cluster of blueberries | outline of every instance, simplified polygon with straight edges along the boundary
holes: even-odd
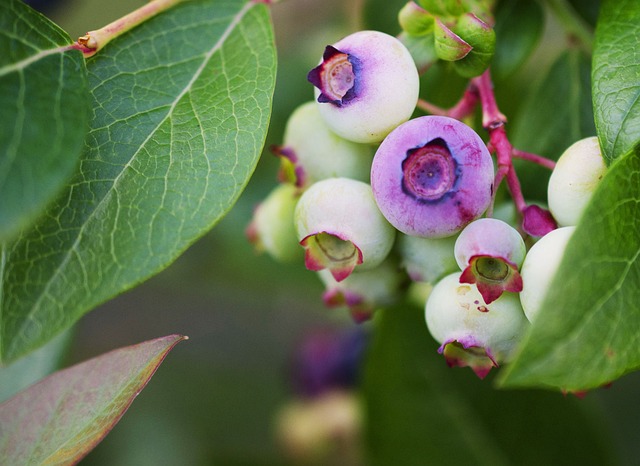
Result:
[[[425,290],[427,326],[450,365],[469,366],[482,378],[496,365],[508,361],[515,347],[541,307],[544,295],[560,262],[565,247],[605,169],[596,137],[575,142],[557,161],[548,186],[549,209],[559,227],[537,239],[517,229],[517,214],[510,204],[494,206],[496,171],[488,146],[472,128],[452,117],[429,115],[412,118],[419,98],[419,74],[409,50],[396,38],[377,31],[358,31],[327,47],[318,66],[310,71],[307,79],[314,85],[315,99],[296,108],[286,126],[283,144],[273,149],[281,158],[280,183],[256,209],[247,233],[257,247],[281,261],[303,260],[308,270],[316,271],[325,285],[324,301],[328,306],[346,305],[357,322],[368,319],[375,309],[389,305],[407,293],[407,281]]]

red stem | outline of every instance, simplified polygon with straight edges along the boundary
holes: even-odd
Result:
[[[556,162],[552,160],[542,156],[535,154],[518,150],[519,149],[513,149],[512,154],[513,158],[518,158],[524,160],[530,161],[537,164],[549,169],[552,170],[556,167]]]
[[[424,100],[419,99],[417,107],[433,115],[446,116],[460,120],[461,120],[473,113],[480,97],[477,88],[472,82],[466,89],[462,97],[453,107],[446,109],[439,107]]]
[[[472,114],[479,100],[482,111],[482,123],[489,135],[488,149],[496,155],[497,169],[494,180],[493,197],[487,213],[488,217],[492,215],[496,194],[501,183],[505,180],[519,214],[523,214],[527,206],[513,163],[513,158],[518,158],[536,163],[550,169],[555,168],[555,162],[539,155],[514,149],[507,136],[505,126],[508,119],[500,111],[496,101],[489,69],[481,75],[472,79],[464,94],[457,104],[449,109],[444,109],[423,100],[418,101],[418,107],[431,114],[452,117],[460,120]]]
[[[505,126],[507,119],[498,108],[489,71],[487,70],[480,76],[471,80],[478,90],[483,116],[483,127],[489,132],[490,146],[494,149],[498,166],[494,184],[494,198],[492,202],[491,209],[495,200],[495,196],[501,182],[504,178],[519,213],[523,213],[526,205],[519,181],[512,162],[514,150],[507,136]]]
[[[446,116],[448,112],[448,110],[441,107],[435,105],[423,99],[419,99],[417,103],[417,107],[424,111],[433,115]]]
[[[480,98],[483,115],[483,127],[489,131],[502,126],[506,123],[507,119],[499,110],[493,90],[493,84],[490,76],[489,69],[480,76],[472,79],[472,83],[476,85]]]

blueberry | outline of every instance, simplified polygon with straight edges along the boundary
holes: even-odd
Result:
[[[320,64],[308,73],[308,79],[315,87],[314,91],[321,113],[327,124],[336,134],[353,141],[363,143],[378,143],[394,128],[409,119],[416,107],[419,91],[419,75],[411,54],[403,44],[393,36],[377,31],[360,31],[346,37],[334,44],[327,46]]]
[[[493,161],[484,142],[470,127],[455,119],[438,116],[424,116],[409,121],[399,126],[386,137],[376,152],[371,169],[371,183],[375,199],[385,218],[400,231],[408,235],[435,238],[451,236],[482,215],[491,203],[494,177]]]

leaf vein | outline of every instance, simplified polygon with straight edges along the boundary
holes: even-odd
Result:
[[[194,85],[205,69],[207,64],[216,53],[221,50],[226,40],[235,29],[249,10],[256,5],[252,2],[246,2],[231,18],[229,24],[209,51],[205,54],[201,64],[187,84],[177,96],[169,107],[167,114],[148,135],[141,144],[139,149],[134,153],[129,161],[124,165],[122,170],[113,180],[112,187],[96,205],[78,231],[75,239],[47,281],[42,292],[35,301],[28,313],[15,331],[20,334],[28,323],[33,317],[42,304],[44,297],[49,294],[51,288],[71,260],[72,255],[76,253],[83,237],[86,229],[92,219],[106,208],[107,201],[112,197],[116,186],[127,169],[136,158],[139,153],[153,137],[157,131],[164,123],[178,104]],[[18,339],[13,339],[10,351],[18,344]]]

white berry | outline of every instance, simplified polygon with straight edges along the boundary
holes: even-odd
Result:
[[[548,187],[548,200],[549,208],[559,226],[568,226],[577,225],[598,184],[606,172],[606,168],[597,137],[588,137],[573,144],[560,156],[549,180]]]
[[[521,269],[523,288],[520,294],[521,303],[525,314],[529,321],[533,322],[541,309],[545,295],[560,264],[566,247],[576,227],[570,226],[556,229],[544,236],[533,245],[527,254]]]

